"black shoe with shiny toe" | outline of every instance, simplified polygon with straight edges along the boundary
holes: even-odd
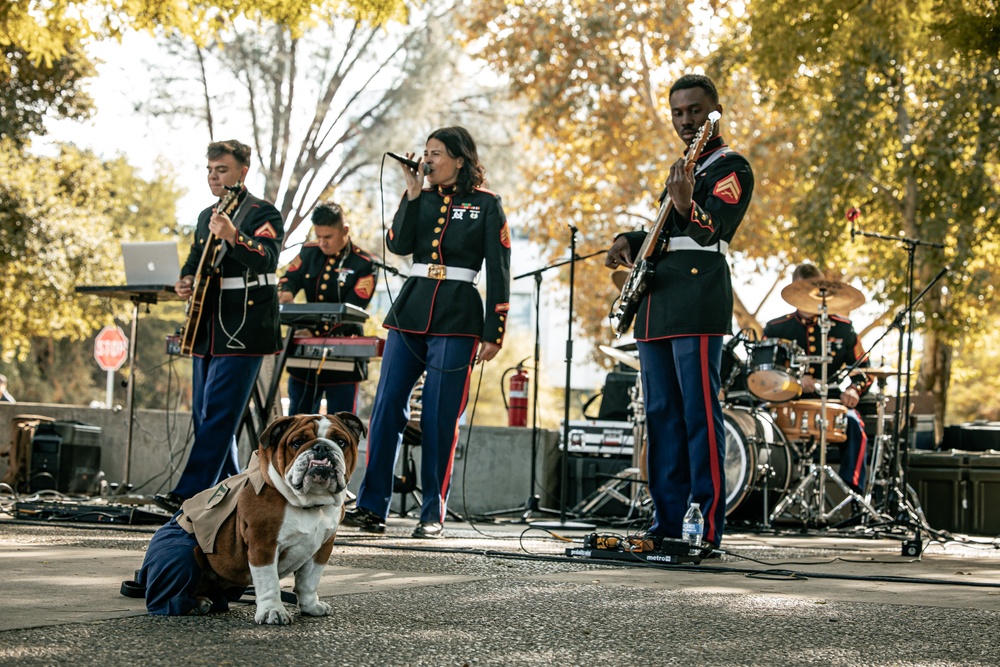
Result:
[[[353,526],[367,532],[384,533],[386,529],[385,521],[375,513],[361,507],[357,507],[346,512],[342,523],[349,526]]]
[[[155,494],[152,500],[155,505],[156,505],[172,514],[177,512],[181,507],[185,499],[173,492],[167,492],[169,493]]]
[[[412,534],[413,538],[432,539],[442,537],[444,532],[442,523],[436,522],[420,522],[417,526]]]

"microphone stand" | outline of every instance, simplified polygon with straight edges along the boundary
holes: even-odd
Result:
[[[586,258],[576,257],[576,235],[579,231],[573,224],[569,222],[570,236],[570,259],[563,263],[569,263],[570,271],[566,350],[566,368],[564,402],[564,410],[560,483],[560,515],[559,522],[540,522],[533,524],[540,527],[588,530],[596,527],[592,524],[577,522],[570,522],[566,521],[567,509],[567,501],[569,445],[571,380],[573,351],[573,339],[572,335],[574,311],[575,261]],[[607,250],[603,250],[587,256],[591,257]]]
[[[538,421],[540,362],[540,309],[542,274],[548,271],[607,252],[606,248],[587,255],[557,262],[513,277],[512,281],[533,276],[534,280],[535,329],[534,334],[534,373],[532,384],[533,395],[530,481],[529,494],[524,504],[517,507],[487,512],[484,516],[491,517],[520,512],[522,517],[512,523],[529,523],[533,513],[540,512],[551,514],[560,513],[555,510],[540,507],[540,499],[536,491],[537,482],[536,471],[536,463],[540,431]]]
[[[904,387],[902,402],[897,396],[893,422],[893,440],[894,450],[890,467],[890,474],[893,479],[898,481],[896,492],[899,506],[890,508],[898,518],[900,510],[905,510],[912,520],[923,514],[907,503],[906,470],[908,466],[909,414],[911,398],[911,386],[913,343],[913,329],[912,312],[915,304],[950,269],[946,266],[922,292],[918,297],[914,298],[914,259],[917,246],[924,246],[943,249],[944,244],[921,241],[904,237],[863,231],[854,232],[852,228],[852,235],[899,242],[906,245],[908,255],[906,269],[907,303],[906,308],[897,315],[892,325],[900,330],[900,343],[897,358],[897,392]],[[906,415],[906,422],[902,423],[902,415]],[[904,369],[904,344],[906,348]],[[915,520],[919,529],[921,521]]]

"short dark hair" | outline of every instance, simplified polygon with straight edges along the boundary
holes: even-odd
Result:
[[[817,267],[809,263],[805,263],[798,266],[793,272],[792,277],[792,281],[802,280],[806,280],[825,277],[824,273]]]
[[[689,74],[681,77],[670,87],[669,96],[679,90],[694,88],[702,88],[706,93],[713,104],[719,104],[719,96],[716,86],[710,78],[704,75],[696,74]]]
[[[479,160],[476,144],[470,133],[465,128],[458,126],[452,126],[438,129],[431,133],[427,140],[436,139],[443,143],[452,158],[463,158],[463,164],[459,171],[457,182],[458,189],[462,192],[470,192],[475,188],[485,183],[485,169]]]
[[[311,221],[314,226],[328,226],[339,227],[343,225],[343,212],[340,206],[333,202],[325,202],[317,205],[313,210],[311,216]]]
[[[207,157],[211,160],[215,160],[226,154],[232,155],[240,165],[249,167],[252,153],[252,148],[236,140],[228,140],[226,141],[219,141],[210,143],[207,150]]]

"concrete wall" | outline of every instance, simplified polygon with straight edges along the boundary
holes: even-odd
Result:
[[[474,427],[470,439],[467,427],[462,427],[457,448],[449,507],[457,512],[478,514],[522,505],[530,494],[532,431],[526,428]],[[133,424],[133,438],[129,463],[128,479],[135,493],[148,495],[173,489],[186,461],[192,429],[190,412],[136,410]],[[108,482],[119,483],[125,478],[125,455],[128,423],[125,410],[94,409],[90,407],[25,403],[0,403],[0,451],[5,451],[10,441],[10,426],[15,417],[23,415],[40,415],[63,421],[74,421],[101,427],[101,467]],[[542,496],[543,507],[558,507],[558,435],[557,431],[539,430],[535,464],[536,494]],[[363,478],[366,444],[362,441],[358,468],[352,476],[350,488],[356,492]],[[240,445],[240,461],[247,461],[252,445],[245,439]],[[0,456],[0,479],[8,469],[8,459]],[[412,449],[419,477],[420,447]],[[415,505],[413,496],[407,499],[408,510]],[[394,497],[394,509],[400,509],[400,498]]]

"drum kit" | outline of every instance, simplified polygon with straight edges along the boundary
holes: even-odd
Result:
[[[798,280],[781,291],[781,298],[801,311],[818,315],[820,356],[808,356],[795,342],[781,339],[751,340],[738,335],[724,347],[720,376],[726,441],[725,462],[727,522],[754,524],[767,529],[777,519],[789,519],[811,526],[835,525],[845,512],[860,513],[861,523],[884,518],[872,503],[879,479],[892,450],[885,426],[887,397],[884,380],[897,374],[892,368],[862,368],[863,373],[877,380],[876,430],[865,487],[859,491],[851,488],[827,464],[827,444],[847,441],[848,408],[828,399],[830,361],[828,335],[832,325],[829,313],[845,313],[865,303],[861,292],[845,283],[823,279]],[[645,426],[641,381],[638,376],[631,394],[630,412],[634,438],[632,467],[625,471],[633,482],[629,517],[652,511],[646,487]],[[815,382],[818,399],[801,399],[803,375],[812,364],[821,368]],[[639,370],[639,358],[620,349],[602,346],[601,350],[622,364]],[[827,478],[841,488],[844,497],[835,503],[827,491]],[[747,349],[746,361],[735,354],[734,347],[741,341]]]

